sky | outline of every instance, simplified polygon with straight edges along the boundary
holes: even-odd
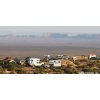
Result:
[[[13,33],[14,34],[20,34],[16,32],[22,32],[23,31],[24,32],[29,32],[29,34],[34,34],[32,33],[40,35],[42,34],[46,34],[49,33],[47,34],[54,33],[59,33],[64,34],[62,33],[70,35],[85,34],[99,34],[100,32],[100,26],[0,26],[0,34],[3,34],[9,32],[9,31]],[[28,33],[24,33],[26,34]]]

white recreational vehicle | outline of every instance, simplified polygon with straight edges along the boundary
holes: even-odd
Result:
[[[44,63],[41,62],[39,58],[28,58],[28,61],[27,61],[30,66],[42,66]]]

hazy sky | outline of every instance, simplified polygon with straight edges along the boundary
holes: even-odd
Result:
[[[0,32],[1,30],[0,35],[2,32],[3,31],[7,31],[5,32],[10,31],[14,31],[16,35],[16,32],[20,31],[18,32],[23,31],[29,31],[40,34],[43,33],[49,32],[52,33],[50,32],[59,33],[66,33],[70,35],[74,35],[83,33],[88,34],[86,33],[90,34],[94,33],[95,34],[100,33],[100,26],[0,26]]]

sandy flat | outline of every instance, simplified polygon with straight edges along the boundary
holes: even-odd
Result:
[[[4,58],[8,56],[15,57],[29,57],[27,56],[36,57],[41,57],[46,54],[55,55],[59,54],[63,54],[72,56],[77,55],[87,55],[91,53],[94,53],[98,55],[99,57],[100,55],[100,49],[98,48],[81,47],[63,46],[30,46],[26,45],[28,46],[18,45],[20,46],[16,45],[18,46],[14,45],[1,45],[0,48],[0,58]]]

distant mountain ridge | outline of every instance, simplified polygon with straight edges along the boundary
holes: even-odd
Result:
[[[65,34],[61,33],[63,34],[59,33],[52,33],[50,36],[50,38],[68,38],[69,37],[68,34]]]
[[[18,35],[17,32],[14,32],[14,33],[17,33],[15,34],[14,35],[13,32],[10,32],[6,33],[8,32],[4,32],[4,35],[1,31],[0,33],[0,37],[2,38],[9,37],[17,37],[17,38],[21,37],[24,38],[22,37],[27,38],[27,37],[30,38],[39,38],[37,37],[42,38],[49,38],[62,39],[100,39],[100,34],[99,33],[95,34],[83,34],[85,33],[74,35],[72,36],[67,33],[46,33],[48,34],[47,36],[45,32],[45,36],[44,33],[40,33],[40,35],[35,34],[37,33],[34,34],[34,32],[19,32]]]
[[[100,39],[100,34],[79,34],[77,35],[71,38],[83,39]]]

